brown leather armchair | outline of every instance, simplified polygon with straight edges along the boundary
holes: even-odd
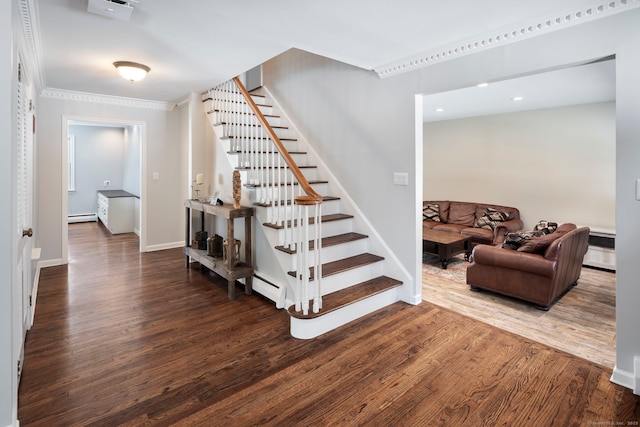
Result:
[[[505,249],[499,246],[479,245],[474,248],[467,272],[466,280],[471,290],[478,291],[483,289],[492,291],[531,302],[539,309],[546,310],[572,286],[576,285],[580,275],[583,259],[588,247],[589,227],[578,228],[573,224],[562,224],[554,233],[527,241],[527,247],[516,250]],[[525,252],[530,249],[534,252]]]

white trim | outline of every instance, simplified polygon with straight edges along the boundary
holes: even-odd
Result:
[[[45,81],[44,64],[44,57],[39,29],[40,28],[38,8],[35,0],[19,0],[19,10],[26,46],[30,54],[28,60],[36,62],[36,64],[31,64],[32,77],[36,84],[38,91],[46,87]]]
[[[640,7],[640,0],[592,0],[588,2],[582,2],[580,6],[564,12],[518,23],[465,39],[427,51],[417,55],[374,68],[373,70],[380,78],[384,78],[411,71],[471,54],[555,31],[608,16],[624,12]]]
[[[147,237],[147,218],[146,214],[147,210],[147,181],[146,177],[147,141],[147,135],[146,122],[133,120],[93,117],[62,115],[62,181],[61,185],[62,193],[62,247],[61,252],[62,258],[62,264],[68,264],[68,207],[67,174],[68,154],[67,149],[68,129],[71,122],[80,123],[96,123],[107,126],[112,126],[116,124],[120,126],[140,126],[141,150],[141,183],[140,206],[140,242],[139,244],[140,252],[145,252]]]
[[[619,369],[616,364],[613,370],[613,373],[610,379],[611,382],[630,389],[633,390],[635,381],[633,373]]]
[[[142,252],[151,252],[170,249],[179,248],[184,247],[184,241],[179,241],[177,242],[167,243],[148,246],[142,248]]]
[[[37,262],[33,281],[33,285],[31,295],[31,314],[30,325],[34,324],[37,299],[38,292],[39,286],[39,281],[41,270],[41,262],[39,261]]]
[[[40,260],[38,264],[39,268],[45,268],[49,267],[58,266],[66,264],[61,258],[57,258],[59,259]]]
[[[126,107],[133,107],[160,110],[171,111],[176,107],[176,103],[169,103],[165,102],[139,99],[113,96],[104,95],[51,88],[47,88],[42,91],[40,95],[45,98],[52,98],[70,101],[90,102],[114,105]]]

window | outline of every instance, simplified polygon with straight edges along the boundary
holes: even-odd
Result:
[[[68,138],[68,191],[75,191],[75,135],[69,135]]]

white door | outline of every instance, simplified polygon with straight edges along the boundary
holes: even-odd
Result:
[[[32,98],[33,90],[27,79],[21,60],[18,64],[18,71],[16,125],[16,157],[15,161],[16,228],[15,232],[17,241],[14,285],[21,301],[21,318],[20,344],[17,349],[18,365],[22,367],[24,343],[27,330],[31,327],[32,279],[31,260],[31,241],[33,222],[32,208],[33,192],[33,141],[35,129],[34,106]]]

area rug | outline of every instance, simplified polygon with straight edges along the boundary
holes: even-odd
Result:
[[[460,254],[451,259],[448,264],[446,269],[442,268],[441,263],[438,257],[430,254],[425,253],[423,256],[423,273],[431,274],[433,275],[460,283],[466,283],[466,269],[468,265],[468,262],[464,260],[464,255]]]
[[[466,283],[466,269],[469,264],[461,253],[450,262],[447,269],[442,269],[437,256],[423,255],[422,276],[422,299],[426,301],[502,329],[539,342],[610,368],[615,366],[615,273],[587,268],[583,268],[577,286],[573,288],[546,312],[537,309],[531,304],[517,299],[486,291],[478,292],[471,291]]]

